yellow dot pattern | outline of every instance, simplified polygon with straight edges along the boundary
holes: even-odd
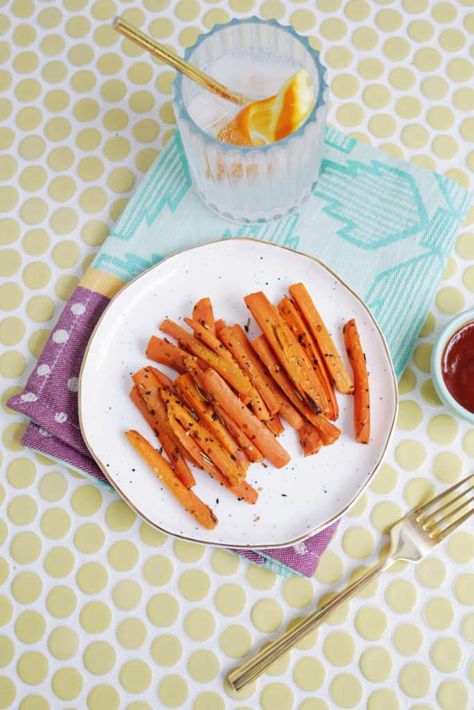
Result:
[[[460,234],[410,362],[400,381],[400,410],[393,444],[367,492],[346,516],[312,579],[282,578],[231,553],[170,539],[141,523],[122,501],[58,464],[20,446],[25,424],[7,407],[1,409],[0,552],[0,707],[27,710],[66,708],[149,710],[156,707],[192,710],[292,710],[434,708],[462,710],[472,706],[468,676],[469,645],[474,641],[472,558],[474,541],[469,529],[459,531],[416,568],[396,566],[273,666],[260,680],[237,696],[224,681],[227,671],[273,635],[291,627],[318,603],[326,602],[337,587],[357,577],[377,559],[383,534],[402,513],[473,469],[474,430],[445,409],[435,391],[429,368],[435,336],[450,318],[471,304],[474,287],[474,207]],[[321,50],[331,89],[329,122],[394,156],[448,175],[470,190],[474,165],[473,14],[469,0],[287,0],[65,0],[59,4],[15,0],[0,3],[0,376],[3,398],[18,391],[43,347],[58,314],[143,173],[157,157],[173,129],[172,72],[114,33],[109,22],[119,13],[180,53],[214,24],[253,14],[290,24]]]

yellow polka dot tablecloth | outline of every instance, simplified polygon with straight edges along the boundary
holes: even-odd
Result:
[[[473,53],[474,9],[470,0],[339,1],[232,0],[219,2],[184,0],[86,1],[0,0],[0,324],[2,399],[2,443],[0,489],[0,707],[27,710],[143,710],[169,708],[192,710],[322,710],[329,708],[367,708],[371,710],[460,710],[472,707],[474,619],[473,529],[463,528],[415,568],[397,564],[277,663],[254,685],[237,695],[224,683],[225,673],[253,648],[260,647],[376,560],[386,528],[410,507],[473,469],[474,430],[442,407],[430,377],[429,361],[434,338],[450,317],[474,302],[474,209],[470,211],[409,364],[400,381],[401,404],[396,434],[382,467],[365,494],[342,521],[313,578],[279,577],[230,553],[170,539],[146,526],[116,497],[59,464],[20,446],[25,421],[5,405],[7,398],[20,391],[61,310],[126,203],[132,189],[174,131],[170,72],[110,30],[111,19],[119,13],[180,52],[215,23],[253,14],[287,23],[310,38],[328,68],[331,93],[330,123],[387,152],[454,178],[465,188],[472,189],[474,126]]]

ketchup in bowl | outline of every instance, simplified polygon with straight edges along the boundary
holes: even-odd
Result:
[[[474,321],[466,323],[453,334],[445,346],[441,363],[442,377],[447,388],[456,401],[469,412],[474,413]]]

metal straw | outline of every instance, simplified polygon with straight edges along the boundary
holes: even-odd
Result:
[[[239,105],[246,105],[253,100],[238,93],[232,91],[196,67],[190,64],[166,47],[157,42],[150,36],[144,33],[138,28],[121,17],[116,17],[113,21],[112,26],[117,32],[144,49],[152,55],[175,69],[207,90],[212,92],[227,100]]]

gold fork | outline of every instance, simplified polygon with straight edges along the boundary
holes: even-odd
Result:
[[[296,643],[317,627],[340,606],[353,597],[393,563],[398,560],[417,562],[427,555],[437,545],[474,513],[474,474],[471,474],[426,503],[415,508],[393,525],[390,531],[390,541],[388,553],[364,575],[343,589],[327,603],[302,620],[292,628],[242,665],[228,673],[228,681],[237,692],[258,678],[275,661],[294,647]]]

